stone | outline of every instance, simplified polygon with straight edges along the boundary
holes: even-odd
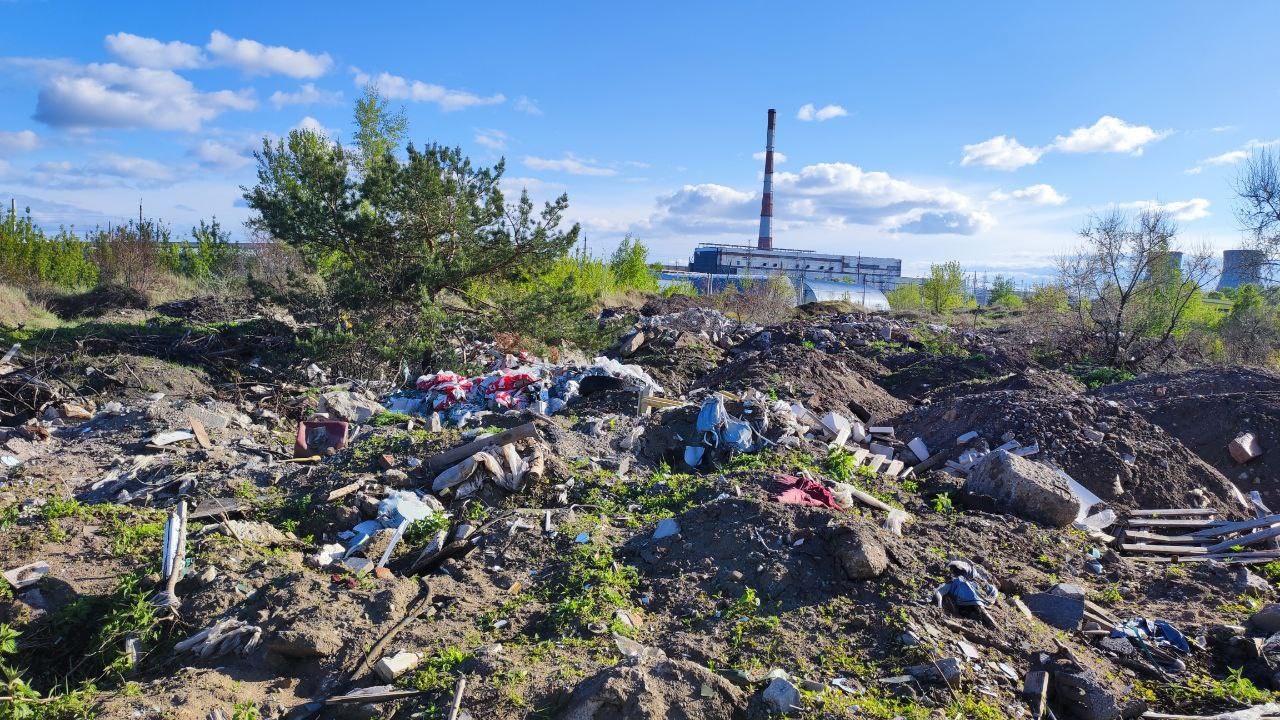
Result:
[[[653,657],[642,657],[601,670],[580,682],[574,689],[565,707],[556,717],[562,720],[602,720],[606,718],[622,720],[657,720],[661,718],[699,718],[703,720],[733,720],[742,717],[742,710],[747,704],[744,691],[735,686],[733,681],[691,661]]]
[[[1261,455],[1263,451],[1261,447],[1253,433],[1243,433],[1235,438],[1228,446],[1228,450],[1234,461],[1241,464],[1246,463]]]
[[[203,424],[207,429],[214,429],[219,430],[226,429],[230,423],[230,419],[224,415],[207,410],[199,406],[192,406],[182,410],[188,417],[196,420]]]
[[[1096,443],[1101,443],[1105,438],[1105,434],[1092,428],[1085,428],[1083,431],[1085,438],[1090,441]]]
[[[1003,451],[994,451],[983,457],[971,470],[964,486],[965,492],[992,497],[1001,510],[1025,519],[1056,527],[1065,527],[1073,523],[1081,511],[1081,502],[1065,479],[1046,465]]]
[[[680,528],[677,522],[671,518],[664,518],[658,522],[653,535],[653,540],[658,540],[676,535],[680,532]]]
[[[1238,593],[1258,597],[1267,597],[1273,594],[1272,585],[1266,580],[1250,572],[1246,566],[1240,564],[1236,569],[1233,587]]]
[[[1022,598],[1027,607],[1036,618],[1055,628],[1067,631],[1077,631],[1084,618],[1085,603],[1083,597],[1079,597],[1046,592],[1027,595]]]
[[[1059,583],[1050,588],[1049,593],[1057,596],[1083,600],[1085,599],[1087,594],[1084,588],[1074,584],[1066,583]]]
[[[954,684],[962,678],[964,663],[959,658],[947,657],[934,662],[908,667],[905,672],[921,682],[928,682]]]
[[[393,468],[385,470],[382,475],[383,480],[389,485],[396,487],[402,487],[409,484],[409,476],[405,471]]]
[[[871,531],[860,528],[840,538],[836,555],[850,580],[865,580],[878,577],[888,569],[888,558],[884,547]]]
[[[786,678],[774,677],[762,692],[762,698],[771,711],[776,713],[787,714],[800,707],[801,697],[798,688]]]
[[[397,678],[417,667],[421,660],[421,655],[413,652],[402,651],[382,658],[375,664],[374,671],[386,682],[391,683]]]
[[[344,559],[341,563],[342,567],[354,575],[359,576],[367,574],[373,570],[375,563],[368,559],[354,556]]]
[[[317,553],[306,556],[305,560],[307,564],[323,569],[338,561],[345,552],[345,548],[341,544],[332,543],[323,545]]]
[[[267,651],[284,657],[300,659],[322,658],[331,656],[340,650],[341,644],[337,636],[316,632],[311,632],[296,630],[285,630],[276,633],[265,645]]]
[[[375,401],[350,391],[333,391],[320,396],[320,411],[329,413],[331,417],[356,423],[366,423],[374,416],[384,411],[384,407]]]
[[[1260,634],[1271,635],[1280,631],[1280,603],[1273,603],[1265,606],[1249,618],[1246,626],[1252,631]]]
[[[625,337],[619,348],[619,354],[624,357],[629,357],[639,350],[646,340],[646,334],[637,329]]]
[[[92,414],[88,409],[77,404],[69,403],[62,403],[59,407],[59,413],[63,419],[74,421],[84,421],[92,418]]]

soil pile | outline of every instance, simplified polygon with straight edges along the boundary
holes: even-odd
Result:
[[[1231,481],[1192,453],[1176,439],[1135,412],[1115,402],[1090,397],[1045,395],[1032,391],[1005,391],[963,397],[915,409],[896,420],[896,431],[902,437],[920,436],[934,452],[950,450],[959,455],[956,438],[973,430],[992,448],[1014,438],[1023,445],[1037,444],[1040,450],[1032,459],[1052,462],[1101,498],[1122,507],[1198,507],[1210,500],[1221,511],[1237,511]]]
[[[1204,461],[1238,484],[1243,491],[1259,490],[1270,507],[1280,507],[1280,373],[1254,368],[1214,367],[1173,374],[1155,374],[1131,381],[1103,387],[1094,392],[1095,396],[1121,402],[1166,431]],[[1234,438],[1245,432],[1254,434],[1263,449],[1263,455],[1245,464],[1237,463],[1227,449]]]
[[[851,413],[864,421],[885,420],[906,411],[908,404],[894,397],[853,367],[852,362],[842,355],[794,344],[780,344],[760,352],[744,355],[727,363],[699,380],[695,386],[716,390],[739,392],[748,388],[755,388],[765,392],[771,391],[780,398],[804,401],[808,407],[820,412],[835,411]]]

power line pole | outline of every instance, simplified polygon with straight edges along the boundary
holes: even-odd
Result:
[[[16,222],[17,218],[16,213],[16,199],[11,197],[10,215],[11,225],[11,233],[16,235]]]

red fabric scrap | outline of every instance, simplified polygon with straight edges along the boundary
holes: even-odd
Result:
[[[775,500],[787,504],[826,507],[838,510],[842,509],[828,489],[820,483],[806,478],[780,474],[777,478],[778,483],[786,489],[775,496]]]

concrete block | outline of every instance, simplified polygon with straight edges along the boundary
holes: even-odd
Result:
[[[408,652],[400,652],[393,655],[383,657],[374,665],[374,670],[384,681],[389,683],[404,674],[414,669],[421,661],[421,657],[418,653]]]
[[[1236,462],[1241,464],[1246,463],[1261,455],[1263,451],[1261,447],[1253,433],[1243,433],[1235,438],[1228,446],[1229,453]]]

